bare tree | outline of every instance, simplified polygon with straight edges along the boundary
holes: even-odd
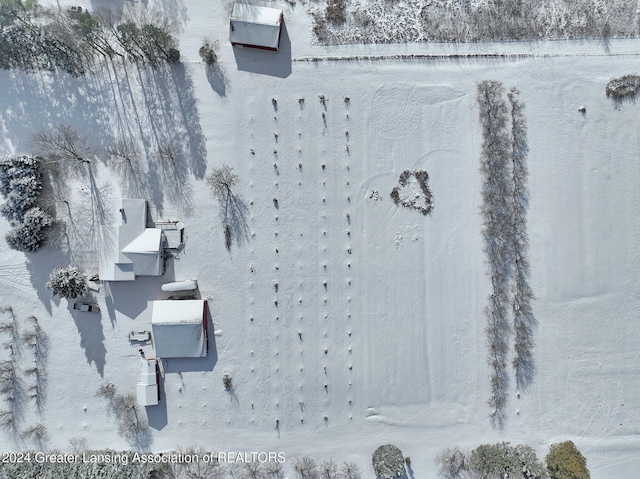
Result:
[[[513,360],[517,387],[521,390],[527,390],[533,381],[535,366],[533,355],[534,342],[533,337],[537,324],[531,304],[534,298],[534,294],[529,284],[530,273],[528,255],[527,215],[529,202],[527,158],[529,149],[528,144],[526,119],[524,113],[525,105],[519,100],[519,91],[513,87],[507,95],[511,108],[512,166],[513,187],[512,224],[513,231],[512,238],[514,267],[512,285],[513,298],[512,302],[513,322],[515,333],[514,344],[515,356]]]
[[[174,142],[168,142],[159,145],[156,155],[157,158],[162,167],[166,169],[172,168],[176,168],[178,164],[183,158],[183,151],[182,147],[178,144]]]
[[[17,375],[17,371],[14,360],[6,360],[0,362],[0,393],[12,395],[13,392],[19,379]]]
[[[248,462],[244,464],[245,474],[245,479],[261,479],[264,475],[262,465],[258,462]]]
[[[232,196],[232,188],[237,184],[239,180],[238,176],[234,173],[232,168],[227,165],[223,165],[222,167],[214,168],[212,172],[206,177],[207,184],[212,190],[215,197],[222,201],[226,200]]]
[[[238,183],[239,179],[231,167],[224,165],[219,168],[214,168],[212,172],[208,175],[206,180],[208,185],[211,189],[213,194],[219,201],[222,209],[221,213],[224,230],[225,247],[230,250],[234,238],[239,245],[246,238],[248,226],[246,219],[247,208],[240,198],[233,193],[232,188]]]
[[[457,447],[451,447],[453,448],[448,448],[440,452],[436,458],[436,462],[439,466],[439,476],[445,479],[461,479],[462,475],[468,470],[468,459],[466,454]]]
[[[104,384],[99,387],[96,393],[97,396],[103,397],[112,400],[115,398],[116,392],[116,388],[114,384],[109,382]]]
[[[0,412],[0,428],[7,430],[11,430],[15,428],[15,423],[16,419],[15,414],[13,410],[4,410]]]
[[[31,144],[34,149],[40,156],[44,158],[46,163],[53,164],[69,173],[86,173],[86,169],[91,164],[91,160],[95,153],[95,151],[90,145],[88,137],[80,133],[67,124],[62,124],[52,127],[46,127],[41,129],[32,135]],[[80,166],[83,168],[76,168]]]
[[[312,458],[306,456],[304,457],[295,459],[293,464],[294,470],[299,479],[318,479],[318,471],[316,463]]]
[[[346,461],[342,463],[340,469],[340,473],[343,479],[361,479],[361,472],[359,466],[354,462],[350,462]]]
[[[215,458],[207,462],[201,460],[189,462],[180,462],[171,464],[171,471],[174,475],[176,479],[222,479],[225,475],[225,470]],[[202,457],[209,454],[201,447],[190,447],[178,450],[185,455]]]
[[[119,139],[107,147],[106,152],[110,155],[109,162],[116,172],[123,176],[132,175],[137,173],[140,154],[137,144],[132,141],[124,139]]]
[[[75,454],[79,454],[87,450],[87,441],[86,437],[74,437],[69,440],[69,444],[71,451]]]
[[[283,468],[281,463],[276,461],[277,462],[270,462],[266,463],[264,472],[266,477],[269,479],[282,479],[284,475],[283,472]]]
[[[338,466],[334,461],[330,459],[331,460],[324,460],[320,465],[320,475],[322,479],[338,479]]]
[[[489,353],[488,361],[492,370],[490,382],[491,392],[489,403],[493,410],[491,416],[492,425],[497,428],[502,428],[506,417],[506,406],[509,377],[507,372],[508,346],[512,328],[508,317],[509,289],[513,269],[512,218],[512,203],[513,180],[510,170],[512,147],[509,137],[507,107],[504,98],[504,88],[501,82],[487,80],[479,83],[477,87],[477,97],[479,105],[483,136],[480,164],[480,170],[483,175],[482,198],[481,214],[483,218],[483,234],[492,287],[488,305],[485,310],[488,324],[486,330]]]
[[[37,443],[41,443],[47,439],[47,428],[42,424],[37,424],[26,429],[22,433],[22,437],[33,440]]]

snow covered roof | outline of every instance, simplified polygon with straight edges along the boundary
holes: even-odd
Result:
[[[106,227],[99,259],[99,276],[101,280],[110,281],[133,281],[136,276],[160,276],[163,272],[162,247],[162,230],[155,228],[147,228],[147,202],[143,199],[134,199],[122,198],[117,203],[112,224]]]
[[[137,394],[137,401],[139,405],[146,406],[154,405],[158,404],[159,397],[158,392],[156,361],[154,360],[150,360],[142,359],[141,376],[136,388]]]
[[[203,357],[207,355],[206,304],[205,300],[160,300],[148,302],[151,309],[151,319],[153,342],[157,358]]]
[[[230,20],[230,42],[234,45],[239,45],[256,47],[274,50],[278,50],[283,12],[279,9],[270,8],[247,4],[235,3],[232,12]]]

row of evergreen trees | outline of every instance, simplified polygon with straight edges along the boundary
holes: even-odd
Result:
[[[534,449],[527,445],[511,446],[508,442],[481,445],[469,452],[463,451],[456,447],[443,450],[436,458],[436,462],[439,466],[439,477],[443,479],[590,479],[590,473],[587,467],[587,461],[572,441],[566,441],[561,443],[551,445],[544,461],[538,459]]]
[[[41,209],[38,204],[42,188],[42,182],[39,170],[39,159],[31,156],[20,155],[20,156],[7,157],[0,160],[0,194],[5,198],[5,202],[0,208],[0,214],[10,222],[12,228],[6,236],[6,241],[11,248],[20,251],[36,251],[44,241],[46,228],[53,224],[53,218]]]
[[[46,70],[52,72],[62,70],[76,77],[85,74],[97,59],[126,58],[132,61],[157,66],[164,62],[177,62],[180,58],[177,40],[168,30],[165,20],[158,16],[138,20],[110,10],[98,11],[95,16],[82,12],[71,17],[63,13],[46,10],[35,2],[18,0],[0,0],[0,66],[4,69],[21,69],[27,71]]]

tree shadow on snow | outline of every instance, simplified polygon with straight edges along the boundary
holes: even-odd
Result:
[[[219,62],[217,62],[212,65],[205,65],[205,69],[206,77],[212,89],[221,97],[225,97],[228,84],[228,79],[226,75],[224,70]]]
[[[173,86],[174,90],[177,95],[178,104],[182,119],[188,135],[188,152],[190,156],[188,163],[191,171],[195,178],[200,179],[204,178],[207,164],[206,159],[206,140],[202,131],[192,77],[190,71],[188,71],[182,63],[170,64],[172,74]]]
[[[229,228],[229,239],[226,241],[228,250],[234,242],[238,246],[242,246],[250,237],[250,228],[247,220],[248,208],[242,199],[238,196],[229,192],[225,197],[220,199],[221,215],[224,228]]]
[[[69,310],[74,320],[80,336],[80,346],[85,350],[85,354],[88,364],[94,363],[100,376],[104,378],[104,367],[106,363],[106,349],[104,344],[105,338],[101,321],[102,317],[101,313],[78,312],[73,309],[73,305],[74,299],[69,299]]]
[[[150,427],[158,431],[163,429],[168,423],[167,408],[167,404],[164,379],[161,375],[159,383],[160,393],[160,399],[157,405],[145,407],[147,417],[149,426]]]
[[[53,296],[45,286],[49,279],[50,272],[55,268],[66,266],[69,262],[69,258],[68,254],[52,245],[44,244],[36,253],[26,253],[27,260],[25,265],[30,277],[30,283],[37,296],[49,314],[52,315],[52,303],[57,305],[60,304],[60,298]]]

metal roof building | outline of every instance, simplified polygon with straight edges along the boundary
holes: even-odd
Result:
[[[282,10],[254,5],[235,3],[232,12],[230,20],[230,41],[232,45],[236,45],[278,51],[280,39],[283,18],[283,14]]]
[[[151,319],[152,335],[156,356],[161,359],[170,358],[203,357],[207,356],[208,350],[207,321],[207,309],[205,300],[158,300],[148,302],[151,312]]]

